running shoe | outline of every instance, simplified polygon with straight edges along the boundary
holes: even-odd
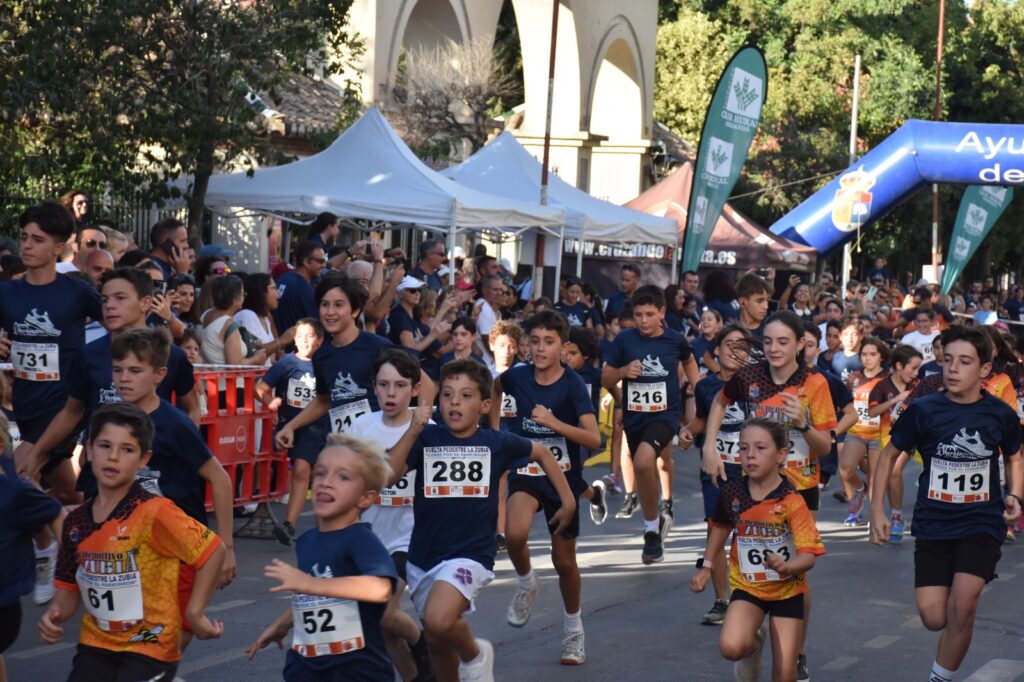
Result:
[[[539,592],[539,585],[535,579],[532,585],[525,588],[520,585],[514,595],[508,608],[507,619],[508,624],[514,627],[523,627],[529,620],[533,603]]]
[[[496,538],[497,552],[503,552],[507,550],[507,543],[506,536],[501,533],[497,533]]]
[[[585,661],[584,636],[583,630],[578,632],[567,632],[562,641],[562,650],[560,662],[564,665],[582,665]]]
[[[286,546],[290,546],[294,543],[296,535],[296,530],[290,522],[285,521],[282,524],[274,526],[273,532],[279,543]]]
[[[741,659],[734,664],[734,675],[736,682],[760,682],[762,649],[764,641],[767,635],[768,623],[767,617],[755,633],[756,649],[745,658]]]
[[[701,622],[705,625],[722,625],[728,605],[728,602],[724,600],[716,600],[711,608],[702,618]]]
[[[42,605],[52,600],[56,593],[54,582],[55,571],[57,559],[57,543],[54,539],[46,549],[35,548],[35,557],[36,579],[33,597],[35,604]]]
[[[810,682],[810,676],[807,667],[806,655],[801,654],[798,655],[797,668],[797,678],[798,682]]]
[[[866,487],[862,486],[861,488],[854,492],[848,504],[848,510],[851,514],[855,514],[859,517],[863,507],[864,502],[866,498]]]
[[[843,503],[848,503],[849,501],[844,492],[841,488],[833,493],[833,498],[837,500],[838,502]]]
[[[613,473],[605,474],[601,479],[607,487],[607,492],[614,497],[623,494],[623,490],[618,480],[618,476]]]
[[[659,533],[663,542],[666,540],[669,533],[674,524],[674,517],[671,512],[671,502],[668,511],[659,511]]]
[[[844,526],[848,527],[852,527],[861,524],[861,519],[860,515],[854,513],[850,513],[844,522]]]
[[[494,652],[492,644],[486,640],[477,638],[475,641],[481,653],[480,661],[475,664],[460,663],[460,682],[494,682],[493,668],[494,662]]]
[[[607,490],[606,485],[603,480],[597,480],[592,485],[593,495],[590,501],[590,516],[595,525],[601,526],[606,522],[608,515],[608,510],[606,501],[607,495]]]
[[[627,493],[619,510],[614,517],[617,519],[630,519],[640,505],[636,493]]]
[[[642,562],[646,565],[660,562],[664,559],[662,535],[657,532],[649,531],[644,533],[644,545],[642,553]]]
[[[1015,543],[1016,539],[1016,535],[1013,527],[1008,525],[1006,533],[1006,542],[1011,543]],[[46,603],[44,602],[36,602],[39,603]],[[38,591],[38,584],[37,589]]]
[[[663,499],[659,501],[659,512],[666,514],[672,517],[674,522],[674,516],[673,501],[671,498],[667,500]]]
[[[902,543],[905,527],[902,516],[898,515],[892,515],[890,522],[890,544],[897,544]]]

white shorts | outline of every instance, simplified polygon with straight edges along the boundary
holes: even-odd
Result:
[[[488,570],[479,563],[470,559],[457,558],[442,562],[427,572],[411,563],[407,563],[407,574],[409,590],[414,606],[420,619],[424,618],[427,601],[433,584],[438,581],[449,583],[465,597],[469,603],[466,613],[475,612],[475,600],[481,589],[494,580],[494,573]]]
[[[414,524],[414,511],[412,506],[388,506],[372,505],[363,512],[360,520],[370,524],[372,530],[390,554],[397,552],[407,552]]]

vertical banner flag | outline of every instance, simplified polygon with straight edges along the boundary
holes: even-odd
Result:
[[[1008,187],[971,185],[966,189],[962,198],[950,242],[949,250],[943,274],[941,290],[943,294],[947,294],[981,243],[1013,198],[1013,189]]]
[[[682,271],[697,270],[714,227],[740,174],[759,124],[761,110],[767,93],[767,72],[763,54],[757,47],[747,46],[740,49],[729,62],[717,84],[703,124],[688,209],[682,265]]]

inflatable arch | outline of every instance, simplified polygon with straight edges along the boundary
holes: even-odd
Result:
[[[953,123],[910,120],[838,177],[772,225],[771,231],[793,241],[813,247],[820,253],[827,254],[853,238],[858,227],[862,229],[875,222],[923,186],[933,183],[979,185],[1024,186],[1024,125]]]

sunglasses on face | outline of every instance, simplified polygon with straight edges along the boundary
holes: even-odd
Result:
[[[319,258],[309,257],[306,259],[322,265],[326,262],[326,258]]]
[[[107,249],[107,241],[100,241],[93,239],[86,239],[83,244],[88,248],[94,248],[98,246],[101,249]]]

